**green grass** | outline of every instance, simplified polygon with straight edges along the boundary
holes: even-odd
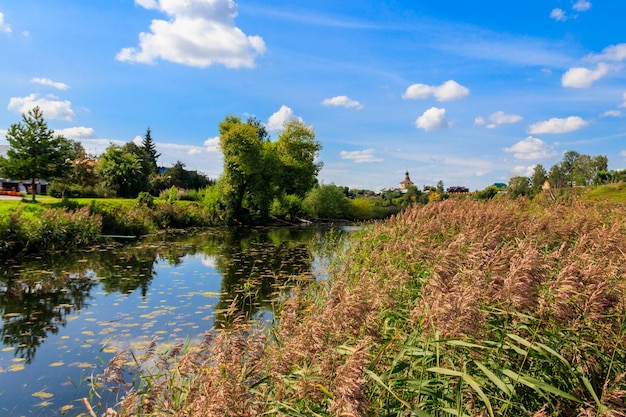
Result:
[[[622,203],[626,203],[626,183],[620,181],[620,183],[604,185],[591,188],[584,196],[585,200],[590,201],[602,201],[602,200],[615,202]]]

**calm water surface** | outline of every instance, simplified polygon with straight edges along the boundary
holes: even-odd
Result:
[[[328,230],[317,228],[265,229],[215,230],[193,234],[173,234],[150,238],[137,243],[62,255],[50,255],[17,263],[0,264],[0,337],[0,416],[37,416],[76,415],[86,411],[81,404],[81,398],[89,396],[88,378],[102,372],[105,364],[121,349],[129,348],[139,353],[155,338],[165,347],[200,338],[205,330],[227,324],[221,311],[233,305],[238,310],[269,321],[276,293],[302,280],[311,280],[322,274],[325,261],[318,251]]]

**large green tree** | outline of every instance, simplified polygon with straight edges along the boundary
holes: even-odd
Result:
[[[292,120],[285,123],[284,128],[275,142],[271,141],[263,124],[254,118],[243,121],[235,116],[228,116],[219,124],[220,144],[224,159],[224,167],[222,177],[222,201],[226,209],[226,220],[244,222],[257,219],[262,221],[267,218],[272,203],[275,198],[287,195],[296,195],[301,199],[317,182],[317,175],[322,165],[314,161],[318,152],[322,146],[316,141],[314,129],[299,121]]]
[[[147,157],[147,160],[151,169],[151,174],[158,174],[158,165],[157,161],[161,154],[157,153],[156,145],[152,139],[151,135],[151,131],[149,126],[146,131],[145,135],[142,141],[142,147]]]
[[[539,164],[534,167],[533,174],[531,178],[531,185],[534,193],[537,193],[541,191],[543,186],[545,182],[548,178],[548,174],[543,165]]]
[[[280,189],[285,194],[294,194],[302,198],[317,184],[317,176],[323,165],[314,161],[322,147],[320,143],[315,140],[315,132],[312,126],[307,125],[299,120],[292,119],[286,122],[275,144],[276,151],[280,164],[280,178],[278,178]]]
[[[6,135],[10,148],[7,152],[7,157],[0,157],[0,169],[5,177],[16,179],[31,179],[32,200],[35,201],[35,189],[36,180],[40,179],[49,181],[65,179],[72,168],[71,159],[71,152],[72,146],[71,142],[62,136],[55,136],[53,130],[49,129],[40,107],[35,107],[26,114],[22,114],[22,122],[11,125]]]
[[[112,143],[100,157],[96,169],[97,172],[105,186],[113,191],[120,197],[136,197],[141,190],[142,192],[146,184],[146,179],[141,160],[137,155],[127,151],[122,147]]]
[[[271,204],[272,187],[268,183],[264,190],[259,188],[263,178],[267,177],[270,171],[265,159],[264,144],[268,139],[266,131],[255,119],[251,119],[246,122],[235,116],[228,116],[219,124],[220,144],[223,155],[224,166],[223,175],[223,194],[227,221],[245,221],[248,216],[250,210],[256,210],[263,211],[265,207],[254,207],[251,203],[244,209],[244,201],[248,199],[248,203],[269,200]],[[260,193],[268,193],[268,196],[262,195],[254,195]],[[266,210],[269,211],[269,203]]]

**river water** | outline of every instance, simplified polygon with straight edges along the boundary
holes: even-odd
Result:
[[[209,328],[229,325],[223,312],[230,307],[253,318],[270,321],[277,293],[284,293],[298,282],[318,279],[323,272],[326,261],[321,250],[328,228],[283,228],[279,229],[216,229],[195,233],[172,233],[151,237],[134,243],[95,248],[63,255],[47,255],[27,260],[0,264],[0,337],[0,416],[39,416],[76,415],[87,412],[80,399],[90,397],[89,379],[103,372],[104,365],[120,350],[129,348],[138,354],[156,339],[162,348],[199,339]],[[92,404],[98,401],[92,396]]]

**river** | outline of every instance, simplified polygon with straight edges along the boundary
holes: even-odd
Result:
[[[120,350],[129,348],[138,354],[154,340],[166,347],[199,339],[207,329],[229,325],[224,311],[230,308],[259,320],[271,320],[276,296],[299,282],[317,279],[324,274],[325,259],[321,250],[328,228],[216,229],[193,233],[165,233],[128,244],[115,244],[67,254],[53,254],[0,264],[0,333],[2,340],[0,351],[0,416],[38,416],[75,415],[86,412],[80,399],[90,397],[90,380],[101,372],[108,361]]]

